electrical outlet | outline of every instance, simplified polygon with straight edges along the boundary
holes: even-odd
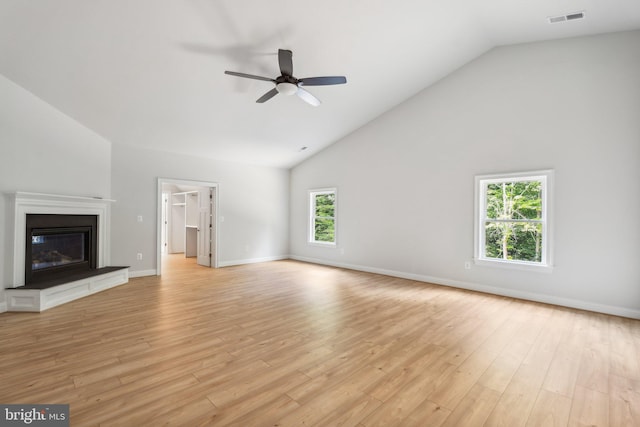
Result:
[[[143,254],[141,253],[137,253],[137,260],[142,260],[143,258]]]
[[[143,222],[143,217],[142,215],[138,215],[137,218],[137,222]]]
[[[465,269],[467,270],[471,269],[471,262],[469,261],[465,261],[464,266]]]

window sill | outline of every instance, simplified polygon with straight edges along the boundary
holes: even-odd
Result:
[[[313,246],[329,248],[335,248],[337,247],[336,243],[324,242],[307,242],[308,245]]]
[[[495,259],[475,259],[474,264],[480,266],[494,267],[498,268],[515,270],[526,271],[530,271],[542,273],[550,273],[554,270],[552,265],[512,261],[506,261]]]

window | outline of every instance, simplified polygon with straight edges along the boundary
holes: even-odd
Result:
[[[551,267],[551,243],[550,210],[552,170],[512,174],[476,176],[476,209],[475,258],[477,264],[510,266],[526,268]]]
[[[312,243],[326,245],[331,245],[335,246],[336,242],[336,189],[322,189],[320,190],[314,190],[310,191],[310,223],[309,242]]]

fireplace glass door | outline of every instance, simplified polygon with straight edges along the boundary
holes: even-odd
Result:
[[[25,280],[26,284],[50,280],[57,280],[84,271],[95,269],[97,256],[97,216],[92,215],[27,214],[26,223],[27,227],[26,232]]]
[[[37,234],[32,235],[31,243],[32,251],[32,271],[37,271],[43,269],[77,263],[87,262],[85,246],[86,232],[61,232],[53,234],[48,234],[36,231]]]

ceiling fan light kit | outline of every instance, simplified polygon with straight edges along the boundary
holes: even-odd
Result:
[[[288,96],[295,94],[300,98],[312,106],[316,106],[320,105],[320,101],[313,95],[301,87],[304,86],[318,86],[344,84],[346,83],[346,77],[342,76],[336,76],[314,77],[298,79],[293,76],[292,51],[288,50],[278,49],[278,61],[281,75],[276,78],[271,78],[231,71],[225,71],[226,74],[238,77],[267,81],[274,83],[275,87],[266,93],[255,102],[259,103],[263,103],[279,93]]]
[[[294,94],[298,91],[298,87],[296,84],[285,82],[281,83],[276,84],[276,90],[281,94],[289,96]]]

